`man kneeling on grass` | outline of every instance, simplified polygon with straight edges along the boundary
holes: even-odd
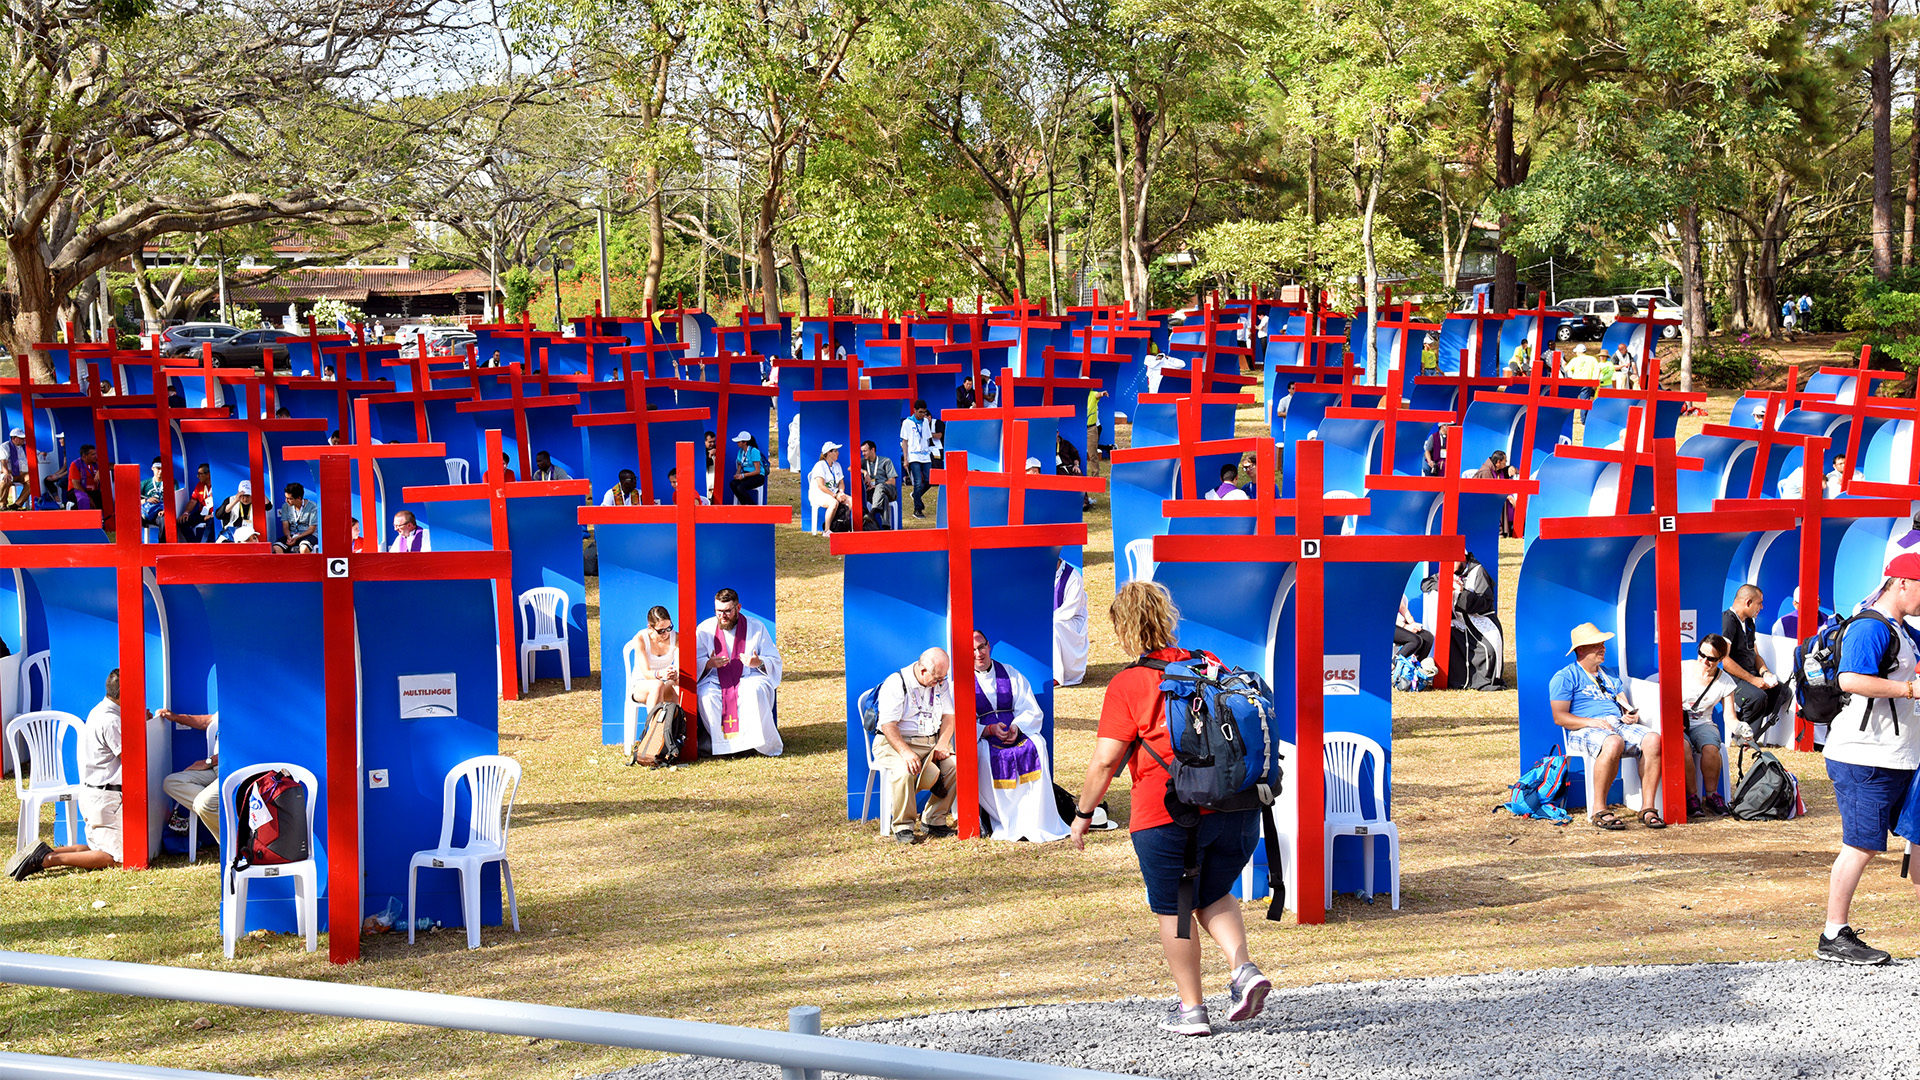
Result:
[[[1550,679],[1549,694],[1554,722],[1567,730],[1566,747],[1569,753],[1586,753],[1593,767],[1600,805],[1588,805],[1588,820],[1598,828],[1621,831],[1627,827],[1604,803],[1625,755],[1641,756],[1641,779],[1646,807],[1637,815],[1644,826],[1660,830],[1667,826],[1653,803],[1653,794],[1660,790],[1661,760],[1659,731],[1641,722],[1638,711],[1624,700],[1621,681],[1603,670],[1607,641],[1615,636],[1589,622],[1572,629],[1570,651],[1576,659]]]
[[[47,868],[105,869],[122,863],[120,671],[116,668],[106,677],[104,699],[90,711],[78,738],[78,755],[82,788],[78,802],[86,828],[87,844],[53,848],[43,842],[9,860],[5,871],[17,882]]]

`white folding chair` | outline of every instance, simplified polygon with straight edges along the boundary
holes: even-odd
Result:
[[[16,853],[27,851],[38,841],[41,808],[56,805],[55,837],[58,841],[61,827],[56,804],[64,801],[68,804],[65,824],[66,844],[80,843],[77,830],[79,784],[67,776],[62,748],[69,728],[77,732],[84,722],[73,714],[49,710],[22,712],[6,725],[5,738],[14,755],[16,795],[21,805],[17,828]]]
[[[22,659],[19,669],[19,693],[16,715],[51,709],[51,690],[50,651],[42,650],[28,655]]]
[[[470,758],[451,769],[443,782],[442,828],[437,848],[415,853],[410,861],[407,907],[409,945],[415,942],[414,918],[418,872],[420,868],[451,869],[460,875],[463,915],[470,950],[480,947],[481,868],[492,861],[501,863],[502,882],[514,930],[518,933],[517,905],[506,851],[512,805],[522,773],[520,763],[504,756],[488,755]],[[462,846],[455,848],[452,843],[458,787],[464,782],[469,787],[471,801],[467,838]]]
[[[463,458],[448,458],[446,462],[449,479],[449,483],[453,485],[463,485],[468,482],[469,472],[469,462]]]
[[[542,586],[525,591],[518,599],[522,635],[520,658],[523,690],[534,682],[534,654],[546,651],[558,651],[565,689],[571,691],[569,632],[567,613],[570,602],[566,592],[558,587]]]
[[[1125,555],[1128,567],[1129,581],[1152,581],[1155,573],[1155,564],[1152,554],[1152,537],[1143,537],[1128,542],[1125,548]]]
[[[1384,799],[1384,778],[1387,767],[1385,753],[1378,743],[1364,736],[1343,732],[1327,732],[1324,740],[1325,794],[1325,902],[1330,906],[1333,898],[1333,855],[1336,836],[1353,835],[1361,840],[1363,869],[1363,898],[1370,901],[1374,891],[1374,839],[1384,837],[1388,844],[1391,903],[1394,910],[1399,908],[1400,878],[1400,845],[1396,826],[1388,820]],[[1360,775],[1363,762],[1370,754],[1374,761],[1372,793],[1373,812],[1367,813],[1361,796]]]
[[[632,697],[632,687],[636,681],[638,669],[636,665],[640,662],[639,643],[631,638],[623,648],[623,665],[626,680],[621,690],[623,705],[623,733],[622,754],[624,758],[631,758],[635,741],[638,737],[640,706]]]
[[[1292,765],[1296,761],[1294,744],[1282,741],[1277,744],[1283,759],[1283,793],[1263,812],[1273,817],[1280,850],[1265,852],[1269,865],[1278,858],[1281,869],[1281,880],[1286,893],[1283,909],[1297,910],[1297,870],[1295,859],[1298,842],[1297,810],[1294,799],[1284,792],[1290,790]],[[1264,894],[1266,879],[1256,877],[1251,858],[1241,872],[1240,895],[1244,900]]]
[[[244,930],[248,885],[254,879],[293,878],[297,933],[304,935],[308,953],[317,950],[318,880],[316,855],[318,839],[313,827],[321,790],[315,774],[300,765],[283,762],[261,762],[233,770],[221,784],[221,836],[228,847],[237,847],[236,796],[242,784],[269,772],[285,772],[306,789],[306,824],[309,857],[285,864],[253,865],[236,871],[226,849],[222,853],[222,932],[225,957],[233,959],[237,940]]]

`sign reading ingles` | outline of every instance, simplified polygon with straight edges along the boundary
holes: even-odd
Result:
[[[399,717],[403,720],[458,715],[457,676],[451,672],[442,674],[406,675],[398,676],[399,698]]]

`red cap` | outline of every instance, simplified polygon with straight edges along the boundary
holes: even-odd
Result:
[[[1913,579],[1920,580],[1920,553],[1906,552],[1895,557],[1885,567],[1885,576],[1891,578]]]

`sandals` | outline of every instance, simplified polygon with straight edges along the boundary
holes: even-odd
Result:
[[[1611,831],[1623,831],[1628,827],[1610,810],[1603,810],[1589,819],[1594,826],[1601,829]]]
[[[1638,817],[1643,826],[1652,829],[1663,829],[1667,827],[1667,823],[1663,819],[1657,809],[1650,807],[1639,812]]]

